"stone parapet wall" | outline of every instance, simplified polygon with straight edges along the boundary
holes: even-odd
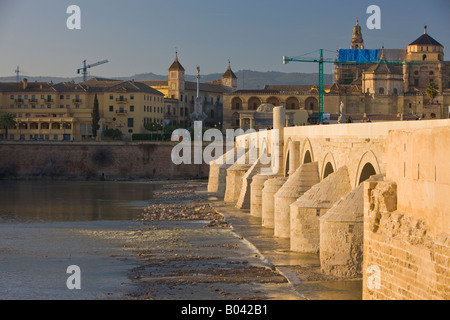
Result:
[[[363,299],[450,299],[450,209],[448,198],[450,191],[450,152],[447,147],[450,143],[450,127],[415,130],[391,131],[386,145],[387,173],[386,178],[382,181],[374,179],[365,182],[364,199],[364,254],[363,277]]]

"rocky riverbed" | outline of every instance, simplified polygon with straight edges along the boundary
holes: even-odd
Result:
[[[131,270],[129,275],[138,289],[126,295],[131,298],[144,299],[293,299],[298,298],[285,278],[264,262],[259,254],[242,238],[235,233],[221,214],[217,213],[204,196],[196,191],[206,186],[205,182],[195,182],[189,181],[164,185],[154,192],[152,202],[144,210],[142,216],[143,225],[139,237],[134,239],[133,244],[135,256],[139,261],[139,266]]]

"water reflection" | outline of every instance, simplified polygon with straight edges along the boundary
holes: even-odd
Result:
[[[105,220],[130,220],[138,218],[142,207],[146,206],[152,196],[155,185],[150,183],[142,182],[121,182],[55,181],[0,181],[0,222],[17,221],[21,222],[42,221],[82,221]]]

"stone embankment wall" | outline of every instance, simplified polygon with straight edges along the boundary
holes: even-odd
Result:
[[[387,169],[386,176],[382,181],[374,177],[365,183],[364,198],[364,234],[363,299],[450,299],[450,207],[449,203],[450,185],[450,128],[444,128],[397,131],[391,132],[388,137],[386,151]]]
[[[193,164],[187,164],[175,165],[171,160],[172,149],[177,143],[53,143],[0,143],[0,178],[6,179],[17,178],[92,179],[163,178],[203,178],[209,176],[209,165],[205,163],[201,165]]]

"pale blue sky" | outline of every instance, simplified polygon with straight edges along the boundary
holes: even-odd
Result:
[[[197,65],[201,66],[202,73],[224,72],[227,67],[227,59],[231,58],[233,71],[248,69],[260,71],[317,72],[317,65],[306,63],[282,64],[282,55],[296,56],[319,49],[335,50],[339,48],[349,48],[355,17],[359,17],[366,48],[404,48],[422,34],[424,24],[428,25],[428,33],[445,47],[445,60],[450,60],[450,0],[318,0],[314,1],[286,0],[134,0],[123,1],[108,0],[0,0],[0,41],[1,45],[0,76],[13,76],[17,64],[28,75],[76,77],[76,71],[85,59],[91,63],[108,58],[109,63],[90,70],[92,74],[105,77],[117,77],[149,72],[165,75],[174,57],[175,46],[178,50],[180,60],[188,74],[195,74]],[[81,8],[81,30],[67,30],[66,25],[66,9],[73,3]],[[373,3],[381,8],[381,30],[369,30],[366,26],[366,8]],[[326,71],[331,73],[331,68],[327,66]]]

